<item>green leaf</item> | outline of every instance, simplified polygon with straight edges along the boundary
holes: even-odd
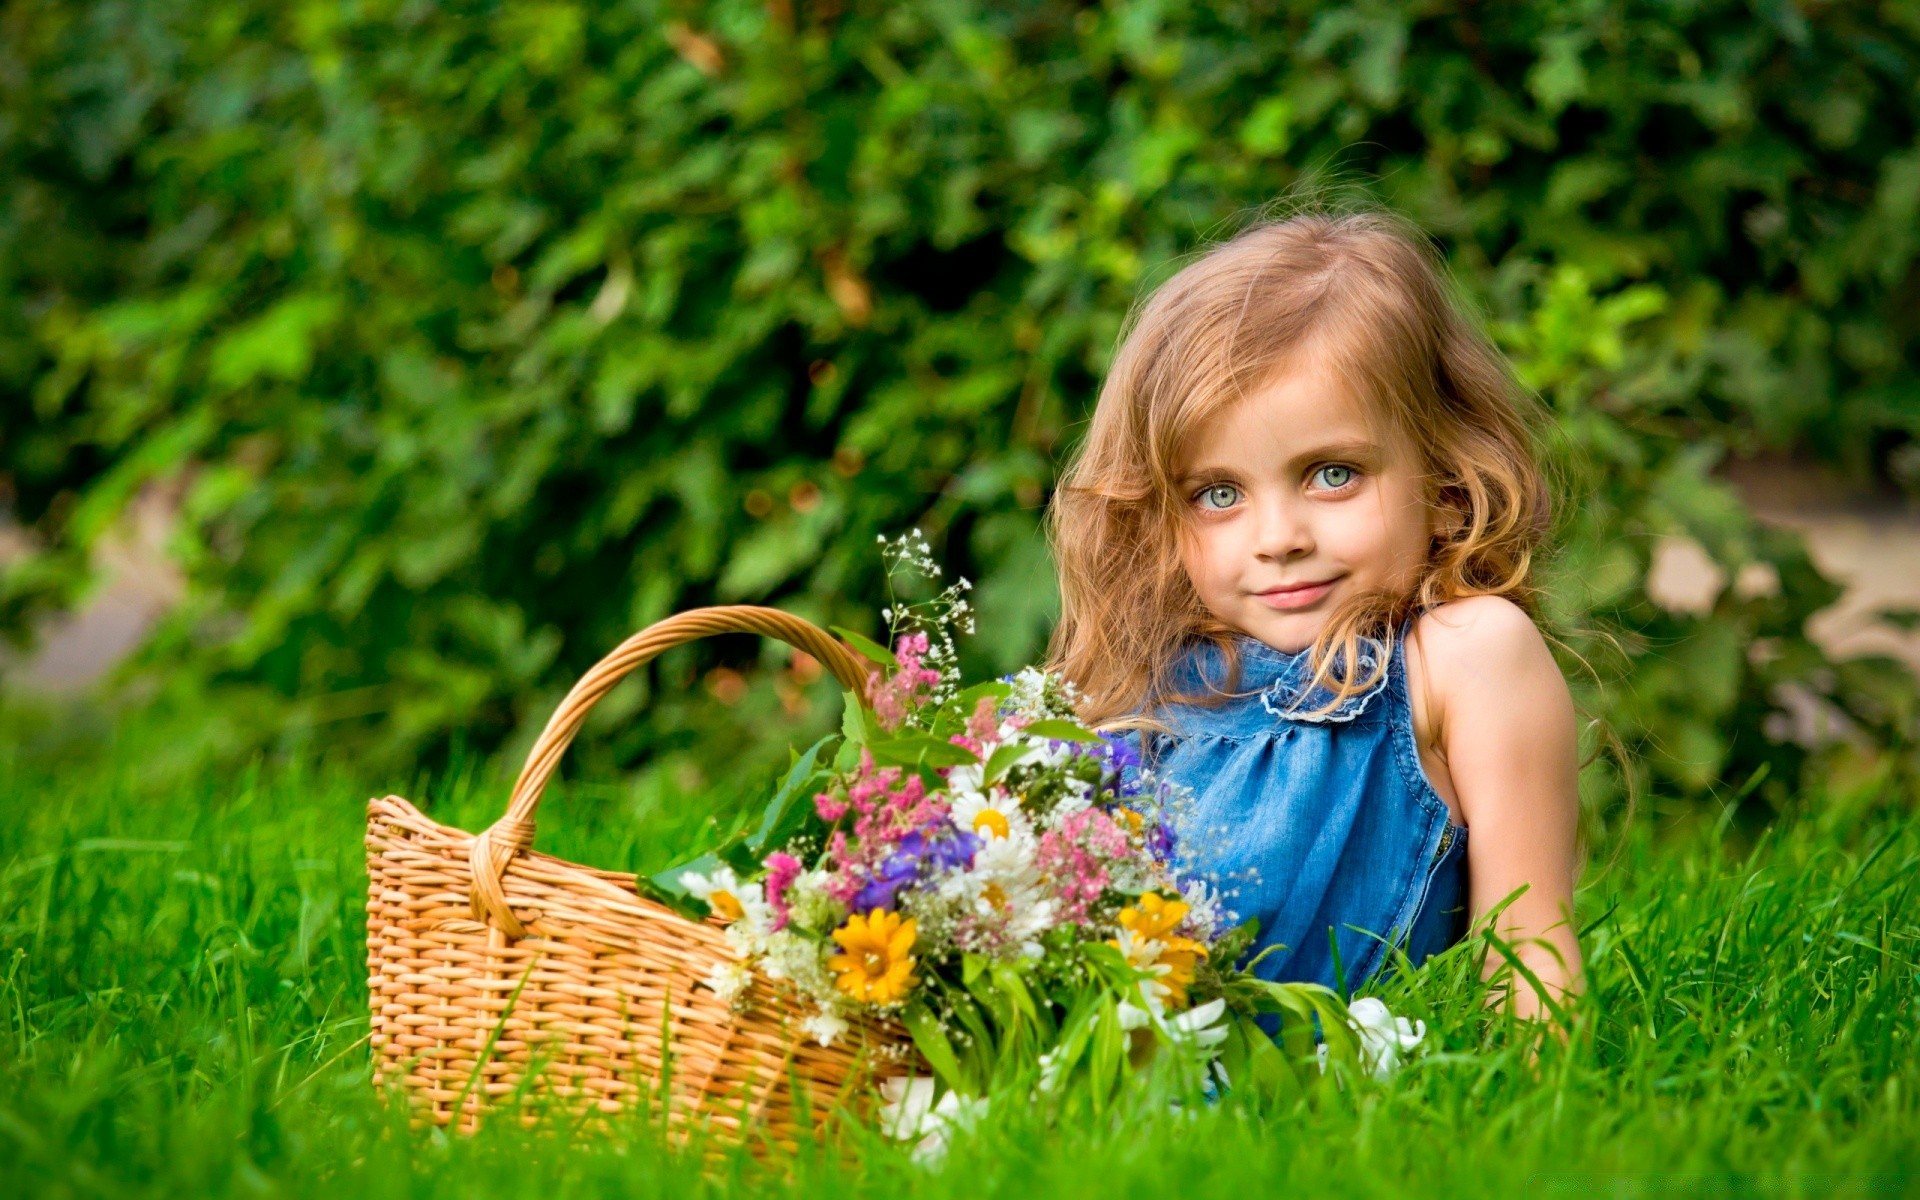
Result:
[[[636,888],[642,896],[655,901],[692,920],[703,921],[712,914],[710,908],[683,890],[670,890],[661,884],[657,877],[642,877],[636,881]]]
[[[977,1091],[993,1077],[999,1064],[1002,1046],[980,1005],[967,992],[949,988],[944,992],[953,1016],[965,1029],[967,1040],[960,1056],[962,1073],[967,1091]]]
[[[1014,964],[1001,962],[992,964],[991,974],[999,993],[1007,998],[1014,1012],[1023,1017],[1036,1029],[1044,1029],[1051,1022],[1042,1016],[1042,1006],[1038,1005]]]
[[[989,968],[990,961],[981,955],[973,953],[966,953],[962,960],[962,980],[966,986],[971,987],[976,979]]]
[[[1299,1064],[1302,1055],[1295,1051],[1290,1060],[1256,1024],[1246,1018],[1235,1018],[1228,1038],[1238,1037],[1247,1049],[1242,1067],[1245,1082],[1228,1074],[1233,1085],[1247,1087],[1261,1100],[1268,1103],[1286,1103],[1299,1099],[1304,1093]],[[1312,1057],[1311,1040],[1309,1036],[1306,1057]]]
[[[1126,1061],[1126,1034],[1120,1027],[1115,998],[1110,994],[1101,998],[1092,1027],[1091,1080],[1096,1111],[1103,1108],[1107,1097],[1117,1083]]]
[[[1018,743],[1008,743],[996,747],[988,757],[983,773],[984,781],[989,784],[999,782],[1012,767],[1034,751],[1032,747]]]
[[[997,680],[991,680],[975,684],[965,689],[956,696],[951,703],[965,715],[970,715],[981,698],[991,697],[998,701],[1005,701],[1012,691],[1011,685]]]
[[[1001,993],[992,974],[983,972],[966,981],[967,989],[992,1019],[993,1025],[1004,1034],[1011,1031],[1014,1025],[1014,1010],[1009,998]]]
[[[820,774],[816,765],[822,749],[833,735],[827,735],[819,739],[793,763],[781,784],[767,804],[758,828],[747,840],[747,846],[758,858],[785,844],[804,822],[810,810],[812,784]]]
[[[963,1090],[966,1082],[955,1050],[944,1029],[923,1002],[917,1001],[906,1006],[902,1012],[901,1018],[916,1047],[941,1079],[956,1090]]]
[[[664,902],[680,911],[705,919],[711,912],[710,907],[690,894],[680,880],[681,875],[691,872],[710,875],[721,866],[728,865],[719,854],[710,852],[674,866],[646,878],[644,882]]]
[[[854,692],[846,691],[842,693],[844,707],[843,711],[842,732],[847,744],[842,750],[843,755],[848,747],[856,748],[870,745],[879,730],[871,712]]]
[[[869,744],[868,748],[877,763],[909,767],[949,767],[979,762],[978,756],[963,746],[915,731]]]
[[[853,650],[874,663],[896,669],[900,666],[897,657],[883,645],[852,630],[839,626],[831,626],[830,631],[846,642]]]
[[[1103,740],[1097,734],[1069,721],[1058,719],[1043,719],[1032,723],[1023,731],[1026,735],[1054,740],[1088,743],[1097,743]]]

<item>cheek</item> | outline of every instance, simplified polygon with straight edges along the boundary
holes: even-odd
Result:
[[[1401,575],[1415,571],[1426,560],[1431,542],[1432,524],[1430,509],[1416,488],[1406,487],[1390,497],[1383,506],[1381,526],[1377,534],[1381,554],[1391,573]]]
[[[1400,576],[1417,569],[1426,557],[1430,537],[1425,507],[1416,499],[1405,495],[1381,494],[1375,503],[1357,503],[1339,508],[1322,527],[1321,543],[1348,560],[1348,566],[1359,568],[1383,579]]]
[[[1217,589],[1219,580],[1227,571],[1231,557],[1224,543],[1224,530],[1194,521],[1183,527],[1179,537],[1179,555],[1182,566],[1195,589],[1204,599]]]

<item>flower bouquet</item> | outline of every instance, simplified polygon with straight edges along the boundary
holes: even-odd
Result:
[[[685,903],[721,919],[738,957],[704,982],[728,1003],[747,1004],[754,969],[803,1000],[805,1035],[830,1045],[860,1012],[895,1018],[906,1028],[934,1076],[888,1080],[883,1118],[893,1133],[937,1142],[945,1128],[974,1112],[990,1086],[1027,1077],[1040,1093],[1085,1087],[1099,1104],[1133,1071],[1157,1061],[1207,1091],[1298,1092],[1335,1063],[1391,1063],[1375,1024],[1356,1022],[1338,996],[1322,986],[1265,982],[1237,963],[1257,931],[1238,924],[1217,883],[1179,867],[1192,795],[1143,769],[1128,746],[1078,725],[1073,684],[1035,669],[965,687],[956,675],[954,633],[973,631],[965,579],[923,603],[888,605],[891,649],[844,629],[834,630],[874,665],[864,695],[847,693],[842,732],[798,754],[756,831],[654,880]],[[890,574],[939,575],[918,532],[884,545]],[[1394,1053],[1418,1036],[1393,1026]],[[1279,1020],[1278,1044],[1254,1022]]]

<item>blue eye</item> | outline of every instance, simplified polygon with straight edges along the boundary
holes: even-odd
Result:
[[[1312,481],[1318,487],[1330,490],[1337,490],[1344,487],[1354,479],[1355,473],[1352,468],[1341,465],[1328,465],[1320,468],[1315,472]]]
[[[1213,484],[1202,490],[1196,498],[1202,507],[1216,511],[1230,508],[1240,499],[1240,493],[1237,487],[1227,484]]]

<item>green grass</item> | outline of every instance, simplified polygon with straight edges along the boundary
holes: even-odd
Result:
[[[395,789],[470,829],[490,819],[506,792],[500,771],[475,768],[436,786],[357,778],[350,766],[285,765],[228,776],[185,776],[153,767],[164,749],[128,735],[51,754],[28,748],[40,735],[13,730],[0,744],[0,1196],[97,1194],[491,1196],[915,1193],[950,1195],[1239,1196],[1302,1189],[1345,1194],[1891,1194],[1920,1192],[1920,1070],[1915,1066],[1916,996],[1920,996],[1920,838],[1905,800],[1873,793],[1809,797],[1804,814],[1749,831],[1705,815],[1649,814],[1615,845],[1600,848],[1580,899],[1593,987],[1576,1037],[1540,1047],[1482,1010],[1464,951],[1396,985],[1389,1001],[1429,1020],[1431,1052],[1393,1080],[1262,1117],[1222,1108],[1178,1114],[1143,1096],[1121,1112],[1048,1124],[1017,1097],[1003,1097],[983,1135],[956,1148],[943,1171],[920,1170],[898,1149],[861,1136],[797,1160],[733,1155],[705,1168],[637,1123],[588,1132],[491,1130],[472,1140],[412,1133],[371,1095],[366,1064],[359,835],[366,796]],[[696,836],[703,813],[695,800],[574,788],[545,807],[541,846],[607,866],[655,866]]]

